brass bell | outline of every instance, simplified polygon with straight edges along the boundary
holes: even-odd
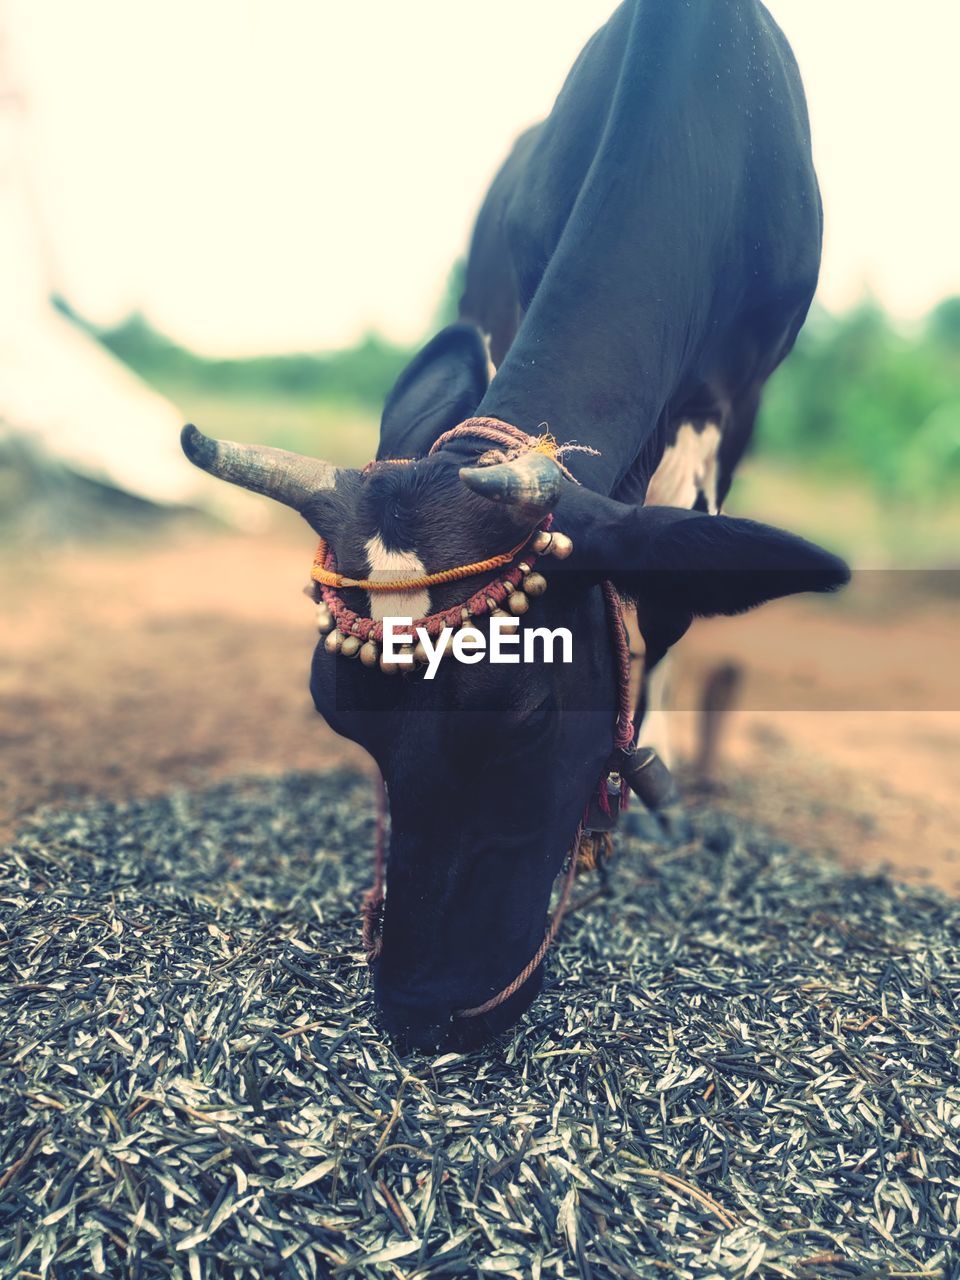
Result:
[[[333,629],[326,637],[324,644],[325,650],[329,653],[333,654],[338,652],[345,637],[342,634],[338,629]]]
[[[343,640],[340,649],[341,655],[347,658],[355,658],[358,654],[361,647],[361,643],[358,637],[354,635],[346,635]]]
[[[472,620],[470,612],[466,607],[461,607],[460,613],[462,626],[467,626],[471,624]]]
[[[518,615],[525,613],[529,607],[529,601],[523,591],[515,591],[507,598],[507,606],[511,614]]]
[[[332,628],[334,624],[333,616],[329,608],[324,602],[317,606],[316,615],[316,623],[318,631],[322,634],[328,633]]]
[[[418,641],[413,649],[414,662],[421,665],[428,665],[429,659],[426,650],[422,642]]]
[[[501,609],[497,609],[490,614],[491,618],[499,618],[507,620],[510,624],[509,629],[502,623],[502,630],[515,630],[519,625],[519,618]]]
[[[379,648],[375,641],[371,640],[367,640],[362,646],[359,651],[359,657],[362,664],[369,668],[376,666],[379,660]]]
[[[567,558],[573,552],[573,541],[566,535],[560,532],[552,534],[552,542],[550,548],[550,554],[557,558],[562,560]]]
[[[531,545],[534,551],[539,554],[543,554],[547,553],[551,546],[554,535],[548,531],[540,530],[534,537]]]
[[[379,659],[380,670],[385,674],[390,675],[396,674],[401,669],[395,661],[389,661],[382,656]]]
[[[398,652],[398,656],[400,660],[397,664],[401,672],[408,672],[413,669],[415,658],[413,646],[403,646]]]
[[[542,596],[545,592],[547,588],[547,580],[542,574],[527,572],[523,578],[522,583],[523,590],[529,597],[536,598]]]

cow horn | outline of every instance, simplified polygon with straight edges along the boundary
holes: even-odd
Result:
[[[300,511],[322,490],[331,490],[335,486],[338,469],[332,464],[281,449],[222,441],[208,437],[189,423],[181,431],[181,444],[186,457],[199,468],[219,478],[269,497]]]
[[[512,508],[526,520],[534,521],[546,515],[556,504],[561,488],[562,474],[556,462],[544,453],[529,451],[508,462],[487,466],[461,467],[459,474],[464,483],[474,491],[490,501],[500,502]]]

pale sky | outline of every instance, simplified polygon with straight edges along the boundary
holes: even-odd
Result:
[[[483,190],[517,132],[547,112],[567,70],[586,38],[613,10],[612,0],[405,0],[38,0],[0,0],[15,70],[29,101],[33,169],[56,286],[83,312],[106,324],[137,308],[175,339],[214,354],[343,346],[371,327],[401,341],[422,335],[435,309],[451,263],[463,251]],[[827,238],[820,299],[830,309],[854,302],[866,286],[897,314],[913,318],[947,293],[960,293],[957,52],[960,47],[960,1],[944,0],[768,0],[801,62],[813,121],[815,157],[826,204]]]

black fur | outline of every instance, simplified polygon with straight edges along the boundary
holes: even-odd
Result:
[[[335,729],[368,748],[389,786],[392,823],[383,953],[374,976],[384,1024],[408,1045],[465,1047],[514,1022],[538,990],[542,969],[497,1012],[477,1021],[457,1020],[453,1011],[485,1000],[521,971],[542,938],[551,887],[613,744],[615,678],[598,577],[610,575],[635,599],[651,657],[661,656],[696,616],[735,612],[795,590],[831,590],[846,580],[841,562],[798,538],[748,521],[637,506],[678,420],[716,421],[722,429],[720,499],[752,430],[763,382],[790,349],[812,297],[819,267],[821,215],[800,78],[785,40],[759,0],[626,0],[582,52],[547,122],[522,137],[491,189],[477,222],[459,323],[436,336],[402,375],[384,407],[379,458],[416,457],[416,463],[350,474],[309,518],[331,539],[340,567],[354,576],[366,574],[365,543],[376,532],[390,548],[415,550],[428,571],[482,558],[517,541],[516,519],[466,489],[456,471],[487,446],[461,443],[424,457],[442,432],[476,412],[594,446],[599,456],[572,454],[566,460],[585,487],[565,487],[555,525],[574,539],[574,557],[564,565],[545,561],[550,590],[532,604],[528,622],[572,631],[574,663],[523,667],[445,663],[436,680],[382,676],[316,650],[311,685],[315,703]],[[460,602],[480,585],[475,579],[431,594],[434,609]],[[488,386],[484,333],[489,335],[498,373]],[[347,603],[365,613],[365,593],[353,592]]]
[[[791,348],[813,297],[820,264],[822,217],[800,74],[784,36],[759,0],[626,0],[580,54],[547,121],[523,135],[490,189],[474,234],[460,314],[490,334],[498,372],[479,408],[533,432],[545,420],[558,438],[587,441],[601,456],[571,456],[570,467],[591,489],[638,501],[678,421],[707,416],[722,428],[720,501],[752,431],[762,384]]]
[[[378,458],[407,458],[425,455],[438,436],[471,415],[483,396],[488,382],[488,364],[486,348],[474,325],[459,324],[447,327],[430,341],[403,372],[387,398],[381,420],[381,434]]]

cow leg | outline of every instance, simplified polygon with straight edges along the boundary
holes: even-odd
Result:
[[[640,731],[638,737],[638,746],[654,749],[669,769],[672,762],[668,715],[668,699],[672,665],[671,655],[667,654],[650,670],[644,670],[643,684],[638,701],[638,716],[640,720]]]
[[[722,435],[718,421],[711,417],[680,421],[666,447],[661,460],[648,485],[644,505],[662,505],[704,510],[715,515],[718,509],[718,464]],[[635,712],[635,720],[640,726],[638,745],[654,748],[667,766],[671,765],[672,753],[669,736],[668,699],[671,664],[669,656],[656,653],[645,670]],[[645,634],[644,638],[649,654],[652,638]]]
[[[626,827],[629,833],[644,839],[676,842],[689,838],[690,826],[675,786],[668,772],[672,761],[667,705],[672,664],[670,655],[661,651],[655,654],[653,665],[644,671],[635,720],[640,726],[636,756],[632,759],[639,761],[651,749],[659,759],[640,764],[636,777],[625,774],[624,779],[641,800],[646,810],[628,812]]]

